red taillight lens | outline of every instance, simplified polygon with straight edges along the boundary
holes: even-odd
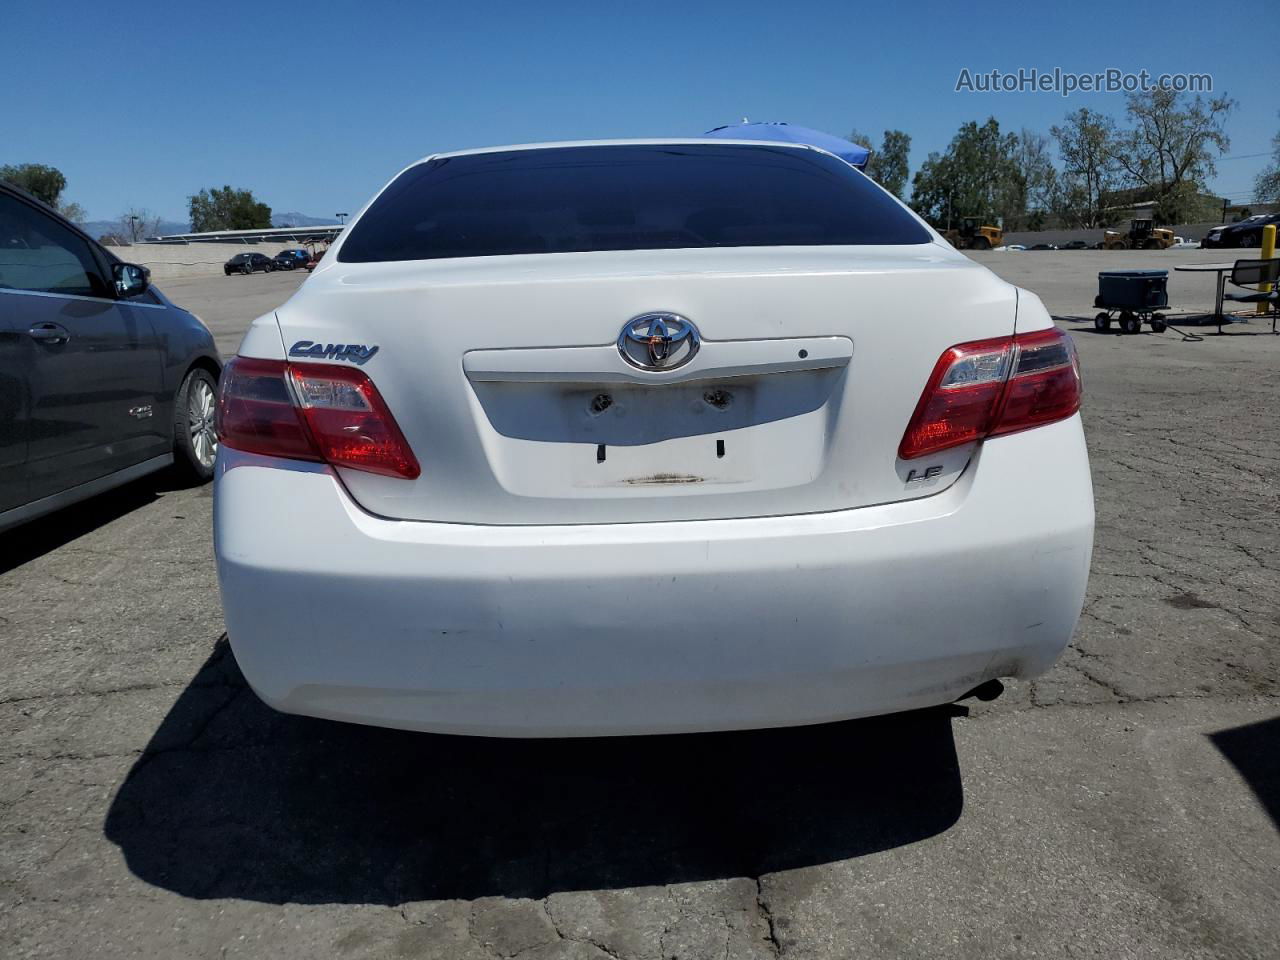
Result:
[[[237,357],[228,364],[222,378],[219,408],[219,441],[233,448],[271,456],[323,462],[379,474],[413,479],[420,475],[420,466],[387,406],[369,378],[362,371],[326,364],[290,363]]]
[[[936,364],[900,444],[899,455],[902,459],[911,459],[983,438],[988,433],[1006,383],[1013,338],[999,338],[955,345],[944,352]]]
[[[1069,335],[1056,329],[1015,336],[1016,361],[1005,390],[1005,396],[998,418],[991,431],[991,435],[1004,434],[1064,419],[1079,411],[1082,394],[1082,384],[1074,342]]]
[[[1078,362],[1071,337],[1060,331],[1052,329],[1028,334],[960,344],[947,349],[936,364],[900,444],[899,458],[911,459],[995,435],[1004,434],[1064,419],[1079,410],[1081,390]]]
[[[389,409],[367,375],[358,370],[325,364],[291,363],[288,367],[303,414],[323,459],[330,463],[379,474],[413,479],[420,475],[420,467]]]
[[[322,460],[299,415],[285,379],[286,364],[282,361],[235,357],[225,366],[220,382],[218,417],[219,441],[229,447],[253,453],[312,461]]]

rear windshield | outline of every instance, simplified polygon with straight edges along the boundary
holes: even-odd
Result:
[[[397,178],[359,219],[341,245],[340,262],[376,262],[563,252],[757,246],[915,244],[931,240],[925,229],[885,193],[843,161],[813,150],[787,147],[699,144],[591,146],[508,151],[443,158],[416,165]]]

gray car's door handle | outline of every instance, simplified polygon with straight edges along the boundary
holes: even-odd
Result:
[[[29,330],[29,335],[37,341],[54,344],[65,343],[70,339],[69,332],[62,326],[56,323],[46,322],[33,325]]]

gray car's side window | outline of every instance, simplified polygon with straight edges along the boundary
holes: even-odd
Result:
[[[6,194],[0,194],[0,289],[4,288],[80,296],[110,297],[111,293],[88,244],[80,237],[56,221],[16,198]]]

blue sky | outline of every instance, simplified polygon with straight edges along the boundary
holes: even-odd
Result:
[[[354,211],[400,167],[430,152],[494,144],[573,138],[688,135],[743,118],[790,121],[841,134],[898,127],[913,135],[912,171],[930,150],[942,150],[961,122],[995,115],[1004,128],[1044,131],[1080,105],[1122,115],[1122,95],[955,94],[958,72],[1032,67],[1090,73],[1110,67],[1159,73],[1206,72],[1241,105],[1228,124],[1233,146],[1211,186],[1234,197],[1247,197],[1279,125],[1280,100],[1236,31],[1202,2],[1037,4],[778,2],[399,3],[386,0],[234,3],[193,1],[116,5],[70,0],[55,4],[1,0],[6,40],[0,64],[0,162],[45,162],[61,168],[69,180],[66,199],[81,202],[93,219],[109,219],[134,204],[173,219],[186,219],[186,195],[224,182],[251,189],[275,209],[321,216]]]

